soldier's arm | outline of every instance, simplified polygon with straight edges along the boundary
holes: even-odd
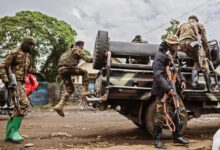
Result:
[[[7,55],[3,62],[0,66],[0,76],[2,79],[4,83],[9,82],[8,75],[7,76],[8,72],[7,72],[12,63],[16,56],[17,55],[13,52],[11,52],[11,53]]]
[[[85,50],[78,50],[74,53],[76,54],[82,59],[86,62],[88,63],[92,63],[93,61],[94,60],[90,57],[88,57],[88,55],[83,51]]]

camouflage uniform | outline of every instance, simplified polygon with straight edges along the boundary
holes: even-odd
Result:
[[[163,102],[161,100],[161,96],[156,98],[156,115],[154,120],[155,124],[157,124],[162,125],[164,122],[164,117]],[[183,100],[179,98],[179,102],[180,106],[179,105],[180,113],[181,121],[183,121],[183,119],[187,114],[186,109],[182,101]],[[169,54],[169,59],[173,59],[177,69],[179,65],[179,58],[178,53],[177,53],[172,56],[173,55]],[[168,108],[169,112],[171,115],[171,116],[173,115],[172,112],[174,112],[173,107],[170,107],[175,105],[171,102],[171,98],[170,101],[168,104]],[[181,82],[185,82],[185,78],[181,72],[179,71],[178,75],[180,78]],[[174,70],[171,66],[171,74]],[[179,87],[180,83],[177,83],[177,87]],[[168,53],[170,53],[169,51]]]
[[[197,28],[201,37],[202,43],[206,56],[206,57],[210,57],[208,45],[208,41],[207,41],[205,29],[203,25],[197,22],[190,22],[186,23],[183,23],[179,28],[176,33],[176,34],[179,38],[180,42],[180,46],[181,50],[185,52],[188,56],[192,58],[195,63],[194,66],[197,69],[204,69],[205,72],[209,72],[209,68],[207,60],[207,58],[205,58],[203,65],[204,66],[201,66],[198,64],[199,60],[198,54],[199,50],[199,47],[197,46],[193,47],[192,48],[191,43],[197,41],[196,33],[195,33],[194,29]]]
[[[76,66],[78,65],[80,60],[83,59],[85,62],[90,63],[92,62],[92,58],[88,57],[84,51],[84,50],[77,46],[75,48],[71,49],[66,52],[60,57],[58,67],[59,75],[60,75],[65,87],[65,91],[60,101],[54,108],[61,116],[64,116],[63,109],[65,103],[73,92],[74,92],[74,86],[71,79],[71,76],[75,75],[79,75],[83,76],[83,80],[85,80],[87,77],[87,71],[82,69]],[[85,89],[81,90],[84,92],[83,95],[85,94]],[[83,88],[85,88],[84,86]]]
[[[187,23],[183,23],[179,28],[175,34],[179,37],[181,50],[185,52],[189,57],[191,57],[194,62],[194,67],[192,70],[192,84],[191,84],[193,89],[203,89],[203,88],[198,82],[199,74],[198,76],[198,72],[200,69],[203,73],[206,84],[207,91],[210,92],[212,91],[210,72],[209,64],[213,62],[209,61],[210,57],[208,43],[207,41],[205,29],[203,25],[197,22],[199,21],[197,17],[195,16],[190,16]],[[200,58],[199,57],[199,52],[200,48],[198,44],[199,39],[198,38],[199,34],[201,36],[201,40],[204,51],[205,52],[204,57]],[[202,59],[202,63],[201,65],[199,59]],[[217,83],[217,78],[215,78],[215,79]]]
[[[18,49],[13,50],[8,54],[3,62],[0,66],[0,75],[1,77],[5,83],[9,82],[9,80],[7,74],[8,74],[7,71],[10,67],[12,72],[13,73],[15,74],[18,85],[20,97],[20,110],[15,110],[14,115],[25,116],[23,115],[27,114],[29,105],[29,101],[25,93],[25,75],[26,73],[30,73],[35,74],[36,72],[31,66],[31,57],[30,53],[26,52],[25,52],[20,48],[16,48]]]
[[[177,50],[179,42],[178,41],[178,37],[177,37],[173,35],[169,35],[160,45],[159,50],[155,56],[153,64],[153,68],[154,78],[152,88],[152,95],[156,97],[156,112],[154,120],[153,134],[154,146],[157,148],[164,148],[164,146],[163,142],[161,142],[162,129],[165,118],[164,117],[164,113],[163,106],[164,102],[161,101],[163,97],[165,94],[172,95],[173,88],[168,82],[166,69],[169,65],[170,66],[170,62],[174,62],[171,64],[175,65],[179,65],[179,58],[176,52],[175,51]],[[183,138],[181,136],[181,124],[179,124],[178,119],[177,117],[173,117],[173,121],[176,128],[176,129],[173,133],[173,141],[181,144],[188,144],[189,142]],[[168,80],[172,80],[172,76],[175,72],[176,73],[178,74],[178,78],[177,82],[174,86],[182,84],[186,81],[180,70],[177,70],[178,72],[170,67],[169,67],[171,76]],[[180,100],[180,109],[179,107],[180,113],[180,117],[181,121],[185,116],[186,110],[183,104],[182,100]],[[174,109],[173,104],[172,106],[171,100],[168,99],[167,103],[166,103],[169,109],[167,110],[171,110]],[[166,53],[169,49],[170,55]],[[174,112],[172,111],[167,111],[170,112]]]

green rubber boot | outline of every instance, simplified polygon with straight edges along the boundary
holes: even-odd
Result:
[[[11,130],[9,138],[11,141],[19,143],[23,141],[24,139],[23,138],[19,133],[19,129],[23,118],[18,116],[15,116],[13,119],[12,123]]]
[[[7,123],[5,130],[5,139],[6,143],[8,141],[10,141],[10,136],[11,130],[13,119],[14,118],[10,118]]]

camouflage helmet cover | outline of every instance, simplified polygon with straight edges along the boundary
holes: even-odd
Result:
[[[199,20],[197,16],[193,15],[192,15],[188,17],[188,20],[193,19],[197,21],[198,23],[199,21]]]
[[[28,43],[35,44],[35,43],[34,39],[30,36],[27,36],[22,39],[22,43]]]
[[[177,36],[175,35],[170,34],[166,37],[165,42],[167,42],[169,44],[179,44],[179,40]]]

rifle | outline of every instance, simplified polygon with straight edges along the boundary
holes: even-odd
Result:
[[[19,105],[20,99],[20,95],[18,86],[16,78],[14,74],[12,73],[10,67],[8,71],[8,75],[10,82],[10,87],[8,87],[9,89],[9,91],[11,95],[11,97],[16,109],[20,110],[20,103]]]
[[[198,30],[198,27],[194,25],[193,28],[194,26],[194,31],[196,36],[197,42],[193,43],[195,44],[194,46],[192,45],[193,48],[195,45],[198,45],[199,47],[198,53],[199,55],[198,54],[199,58],[199,64],[201,68],[203,65],[203,61],[204,61],[206,57],[205,58],[205,53],[202,43],[201,37]]]
[[[201,35],[199,34],[198,27],[196,26],[194,26],[194,30],[196,35],[197,41],[198,39],[199,53],[199,64],[202,68],[203,62],[204,61],[206,57],[205,56],[205,52],[202,44]],[[209,65],[211,70],[212,70],[214,74],[215,84],[218,85],[218,77],[217,73],[214,68],[212,61],[211,61],[208,59],[207,58],[208,64]],[[195,43],[194,47],[196,45]]]
[[[174,92],[174,95],[171,97],[173,101],[174,105],[174,117],[176,117],[178,125],[181,126],[180,112],[179,109],[179,98],[177,93],[175,83],[177,79],[180,84],[180,78],[179,78],[177,69],[174,63],[171,55],[168,55],[170,59],[169,65],[166,66],[165,72],[167,79],[169,85],[170,85]],[[175,131],[177,127],[175,125],[170,118],[166,110],[166,101],[168,100],[169,96],[166,94],[165,94],[162,100],[164,103],[164,109],[166,117],[166,122],[171,131]],[[174,70],[173,79],[172,77],[170,69],[170,66],[172,63]],[[173,128],[171,127],[172,125],[173,127]]]

